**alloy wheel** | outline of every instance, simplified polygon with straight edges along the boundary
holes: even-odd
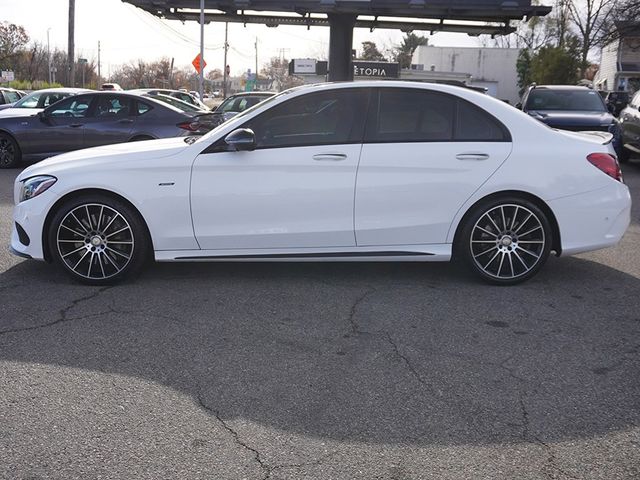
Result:
[[[56,244],[60,257],[69,269],[81,277],[92,280],[103,280],[116,276],[126,268],[133,256],[135,245],[133,231],[129,223],[122,214],[107,205],[98,203],[89,203],[77,206],[67,213],[59,224],[56,235]]]
[[[531,210],[521,205],[511,204],[503,204],[494,207],[483,213],[473,227],[470,238],[470,250],[473,260],[478,268],[486,275],[497,280],[511,280],[528,274],[544,257],[546,243],[545,228],[540,218]]]
[[[15,161],[16,152],[15,147],[13,143],[9,138],[2,136],[0,139],[0,167],[7,167],[12,166]]]

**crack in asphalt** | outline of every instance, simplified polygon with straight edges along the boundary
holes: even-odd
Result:
[[[235,443],[249,452],[251,452],[255,461],[259,466],[263,473],[262,480],[268,480],[274,471],[283,469],[296,468],[302,468],[306,466],[315,466],[320,464],[338,452],[330,452],[313,461],[294,464],[279,464],[271,466],[264,460],[262,455],[259,450],[249,445],[241,439],[240,434],[235,430],[221,417],[220,412],[207,405],[203,399],[200,388],[198,386],[196,396],[199,404],[202,409],[213,415],[218,422],[226,431],[230,433]]]
[[[50,322],[33,326],[9,329],[0,331],[0,335],[3,335],[13,333],[17,333],[51,327],[58,324],[70,321],[80,320],[104,314],[109,312],[103,312],[96,314],[95,313],[77,317],[68,317],[68,313],[79,304],[94,299],[106,291],[115,287],[113,286],[106,286],[98,289],[88,295],[72,300],[69,305],[59,310],[58,314],[58,318]]]
[[[359,325],[355,318],[359,307],[362,302],[370,295],[377,291],[374,288],[370,288],[357,298],[352,305],[349,313],[348,320],[351,326],[351,333],[356,334],[369,334],[371,333],[360,329]]]
[[[385,334],[387,341],[391,344],[393,349],[396,356],[402,360],[408,369],[415,378],[422,384],[430,389],[432,389],[430,384],[425,381],[407,357],[401,353],[397,345],[393,340],[391,336],[388,332],[380,332]]]
[[[196,397],[201,408],[212,414],[221,425],[226,430],[232,435],[235,443],[253,454],[255,460],[265,475],[261,479],[266,480],[270,477],[273,468],[263,461],[260,452],[256,449],[250,446],[240,438],[240,435],[221,417],[219,412],[206,404],[203,399],[200,389],[198,389]]]

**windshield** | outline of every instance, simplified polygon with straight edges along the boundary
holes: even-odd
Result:
[[[597,111],[606,112],[607,110],[601,97],[596,91],[590,90],[563,90],[541,89],[534,89],[530,91],[525,110],[544,110],[567,111]]]
[[[14,108],[44,108],[70,95],[69,93],[38,91],[40,92],[33,92],[27,95],[15,103]]]

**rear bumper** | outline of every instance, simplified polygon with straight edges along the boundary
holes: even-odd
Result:
[[[617,244],[624,234],[630,223],[631,217],[631,197],[628,189],[623,183],[618,183],[594,191],[562,198],[547,202],[555,214],[559,225],[562,248],[562,255],[570,255],[605,248]]]

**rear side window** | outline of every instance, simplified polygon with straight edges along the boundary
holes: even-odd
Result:
[[[457,141],[488,141],[493,142],[510,141],[509,134],[505,127],[492,116],[485,111],[474,105],[462,99],[457,99],[457,125],[455,139]]]
[[[435,142],[468,141],[501,142],[510,141],[509,131],[492,115],[467,101],[450,94],[414,89],[379,89],[376,113],[370,115],[367,127],[366,141],[374,143],[399,142]]]
[[[138,116],[139,116],[143,115],[148,112],[153,108],[148,104],[140,101],[137,101],[137,109],[136,111]]]

